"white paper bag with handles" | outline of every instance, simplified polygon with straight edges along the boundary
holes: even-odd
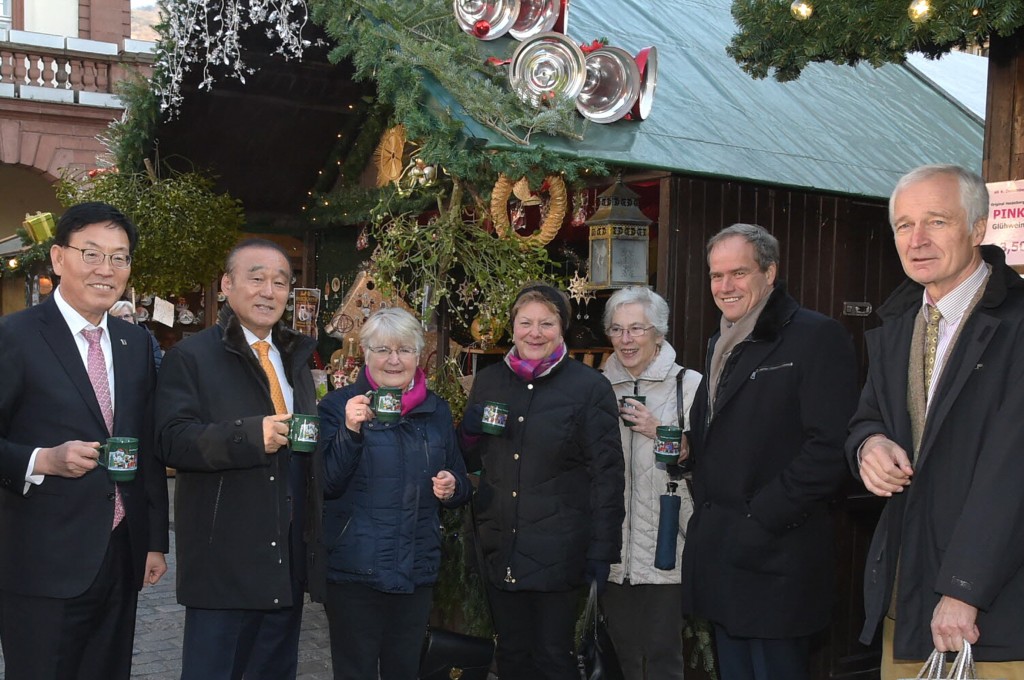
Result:
[[[915,678],[907,678],[898,680],[999,680],[991,678],[979,678],[976,671],[970,644],[964,639],[962,648],[953,661],[948,674],[945,671],[945,653],[933,651]]]

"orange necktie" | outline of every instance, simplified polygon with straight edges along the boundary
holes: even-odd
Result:
[[[269,382],[271,398],[275,407],[276,414],[284,414],[288,412],[281,386],[278,379],[276,371],[269,357],[270,345],[267,341],[256,341],[252,346],[258,353],[261,366],[265,373]]]

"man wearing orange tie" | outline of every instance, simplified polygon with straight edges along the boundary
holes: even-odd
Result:
[[[289,450],[288,421],[292,412],[316,414],[315,394],[309,363],[316,342],[280,323],[290,292],[292,272],[286,253],[272,241],[247,238],[229,254],[220,287],[227,296],[216,325],[178,343],[163,359],[157,392],[159,454],[165,464],[177,470],[175,502],[178,601],[186,607],[181,680],[285,680],[295,678],[305,576],[305,551],[302,535],[309,457]]]

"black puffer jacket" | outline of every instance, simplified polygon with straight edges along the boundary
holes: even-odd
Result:
[[[624,467],[618,425],[618,410],[612,387],[599,372],[567,357],[539,378],[524,382],[504,362],[481,370],[474,382],[469,404],[495,400],[509,405],[508,423],[503,436],[482,435],[467,453],[471,470],[482,468],[480,484],[475,500],[479,535],[489,582],[504,590],[561,591],[582,585],[587,558],[612,563],[620,560],[621,529],[624,513]]]

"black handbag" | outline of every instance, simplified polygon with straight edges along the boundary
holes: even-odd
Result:
[[[597,600],[597,583],[592,582],[584,613],[583,632],[577,655],[579,672],[581,680],[623,680],[623,674],[609,634],[608,635],[605,618],[601,612]]]
[[[495,644],[493,639],[466,635],[442,629],[428,628],[419,666],[419,680],[486,680],[493,659]]]

